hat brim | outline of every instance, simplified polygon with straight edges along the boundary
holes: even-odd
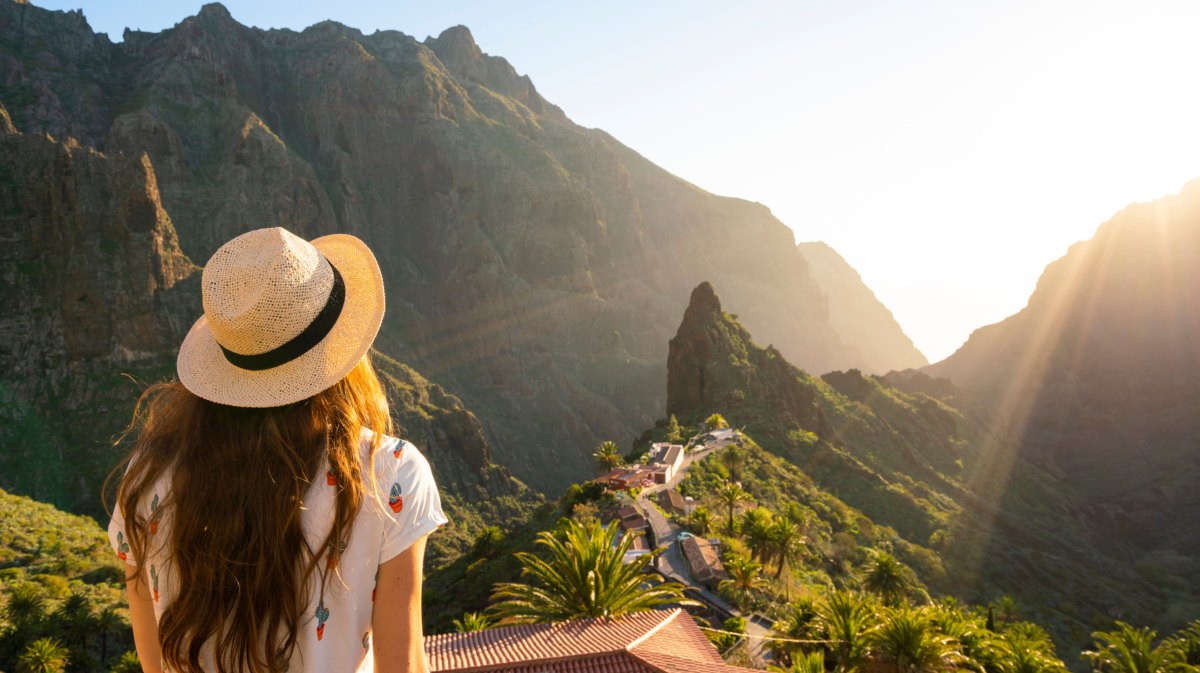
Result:
[[[203,316],[197,320],[183,341],[177,359],[179,381],[191,392],[205,399],[230,406],[260,408],[288,405],[313,396],[331,387],[347,375],[368,351],[381,326],[385,305],[382,275],[373,253],[359,238],[344,234],[333,234],[309,241],[341,272],[345,285],[345,304],[333,328],[316,346],[296,359],[273,368],[257,371],[244,370],[230,363],[212,334]]]

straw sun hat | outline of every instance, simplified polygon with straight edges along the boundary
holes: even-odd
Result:
[[[277,227],[249,231],[227,242],[214,253],[202,272],[203,314],[185,337],[177,358],[179,379],[190,392],[210,401],[238,407],[274,407],[300,401],[329,388],[346,376],[366,353],[379,330],[384,312],[384,293],[381,272],[372,252],[357,237],[336,233],[307,242],[284,229]]]

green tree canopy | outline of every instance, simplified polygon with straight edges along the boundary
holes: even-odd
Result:
[[[742,609],[747,607],[755,591],[765,585],[766,581],[761,575],[762,565],[751,558],[739,555],[728,560],[724,565],[729,578],[720,582],[718,586],[718,590]]]
[[[29,644],[17,659],[17,673],[63,673],[68,662],[69,650],[52,638],[41,638]]]
[[[705,421],[705,426],[708,430],[712,430],[724,428],[728,428],[729,425],[721,414],[717,413],[712,413]]]
[[[474,612],[465,612],[461,619],[456,619],[452,621],[456,632],[463,633],[481,631],[489,628],[493,625],[491,620],[486,616],[480,613]]]
[[[1097,646],[1095,650],[1082,652],[1083,656],[1091,661],[1096,671],[1108,673],[1169,673],[1173,671],[1185,671],[1195,669],[1186,665],[1184,653],[1173,640],[1168,640],[1155,644],[1157,632],[1147,627],[1136,628],[1126,623],[1118,621],[1114,630],[1093,632],[1092,637]]]
[[[932,623],[921,611],[905,606],[886,610],[879,626],[871,635],[870,642],[884,658],[894,664],[897,673],[932,673],[951,670],[966,662],[955,640],[939,632]]]
[[[717,489],[715,494],[720,502],[727,508],[728,514],[728,531],[730,535],[734,535],[734,514],[738,504],[751,501],[751,497],[749,493],[744,490],[741,485],[735,482],[727,481]]]
[[[603,441],[592,455],[600,472],[603,473],[610,471],[619,466],[624,462],[623,458],[616,443],[609,441]]]
[[[883,551],[874,551],[864,570],[862,580],[864,589],[878,596],[886,603],[890,605],[897,605],[914,585],[916,581],[910,569],[905,566],[891,554]]]
[[[517,552],[516,556],[522,567],[522,577],[529,578],[530,583],[503,583],[496,586],[487,613],[507,623],[538,623],[590,617],[610,617],[657,608],[669,604],[697,604],[683,595],[684,586],[674,582],[655,583],[655,578],[647,569],[655,553],[638,556],[625,564],[625,555],[632,543],[632,536],[624,535],[617,542],[617,525],[601,526],[597,521],[586,525],[568,518],[559,530],[539,532],[537,542],[546,552],[546,558],[526,552]]]

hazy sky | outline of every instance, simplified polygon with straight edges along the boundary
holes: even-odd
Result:
[[[1023,307],[1043,267],[1127,204],[1171,193],[1200,173],[1200,3],[1193,0],[965,2],[961,0],[898,2],[512,2],[338,2],[227,0],[233,18],[251,26],[301,28],[328,18],[363,30],[396,29],[421,39],[456,24],[468,25],[484,52],[504,56],[551,101],[582,126],[602,128],[667,170],[712,192],[759,201],[795,231],[797,241],[826,240],[853,265],[932,362],[956,350],[973,329],[1002,319]],[[50,9],[82,8],[91,25],[119,40],[124,26],[159,31],[198,11],[199,3],[162,0],[152,3],[121,0],[32,0]]]

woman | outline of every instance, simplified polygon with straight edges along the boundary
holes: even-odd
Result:
[[[136,649],[144,671],[257,673],[425,671],[420,604],[425,536],[446,521],[428,462],[411,443],[392,437],[387,401],[366,355],[385,312],[382,277],[372,252],[354,236],[330,235],[307,242],[280,228],[250,231],[226,243],[211,257],[202,274],[203,314],[184,339],[177,360],[179,381],[150,386],[139,401],[133,426],[138,432],[119,491],[108,533],[114,549],[125,562]]]

